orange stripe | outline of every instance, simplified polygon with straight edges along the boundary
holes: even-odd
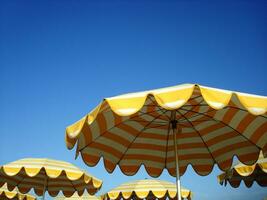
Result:
[[[206,153],[192,153],[188,155],[178,155],[180,161],[181,160],[188,160],[203,159],[209,159],[211,158],[210,154]]]
[[[231,168],[232,162],[232,157],[229,157],[227,160],[219,162],[217,160],[217,163],[220,169],[224,171],[229,170]]]
[[[212,171],[214,164],[210,165],[205,164],[201,165],[195,165],[194,164],[193,169],[201,175],[206,175],[210,173]]]
[[[220,156],[230,151],[236,150],[239,149],[246,147],[248,147],[252,145],[249,142],[245,141],[237,143],[236,144],[226,145],[222,148],[212,152],[213,156],[216,157]]]
[[[121,124],[117,126],[119,128],[123,130],[129,134],[130,135],[137,136],[139,132],[139,131],[132,127],[132,126],[124,124]]]
[[[236,129],[237,130],[242,133],[244,132],[246,128],[250,125],[251,121],[252,123],[255,118],[256,120],[256,116],[255,116],[251,114],[247,114],[240,122]]]
[[[128,147],[128,145],[132,142],[122,137],[111,132],[106,132],[104,136],[103,134],[103,138],[106,138],[121,144],[122,145],[126,147]]]
[[[125,154],[123,159],[126,160],[134,160],[139,163],[143,163],[143,161],[152,161],[162,163],[164,163],[165,159],[164,157],[159,157],[155,155],[154,156],[150,155],[138,154]]]
[[[178,159],[181,160],[189,162],[189,161],[196,160],[207,159],[211,159],[211,155],[208,153],[190,153],[192,154],[182,155],[178,155]],[[175,162],[175,156],[169,156],[168,159],[169,162]],[[178,152],[179,154],[179,151]]]
[[[86,164],[90,166],[94,166],[99,162],[100,158],[99,156],[90,155],[86,153],[82,152],[81,153],[82,157]]]
[[[139,166],[137,167],[138,166],[128,165],[120,165],[120,167],[123,172],[124,173],[128,175],[132,175],[136,174],[139,168]],[[148,173],[152,176],[154,176],[154,177],[159,175],[160,173],[161,175],[162,169],[154,167],[147,167],[146,165],[146,169]]]
[[[95,149],[98,152],[102,152],[103,154],[106,153],[111,154],[116,157],[119,158],[120,158],[122,154],[123,153],[114,148],[110,146],[103,144],[99,143],[95,141],[95,142],[90,145],[90,147]]]
[[[254,143],[258,143],[259,141],[263,136],[264,139],[264,137],[267,133],[267,122],[264,123],[255,130],[253,134],[250,138]]]
[[[98,124],[98,126],[100,130],[100,135],[102,135],[107,129],[107,123],[104,115],[102,114],[104,113],[99,113],[97,116],[96,120],[95,120]]]
[[[86,123],[85,123],[82,128],[82,131],[81,131],[83,135],[83,137],[85,141],[85,146],[90,143],[92,142],[92,135],[91,130],[88,124]],[[81,148],[83,148],[82,146]]]
[[[162,173],[163,169],[149,166],[150,167],[147,167],[145,166],[146,171],[150,173],[149,174],[153,177],[157,177]]]
[[[189,100],[186,105],[191,105],[193,109],[192,109],[188,112],[183,115],[187,118],[189,118],[197,114],[198,113],[199,113],[200,109],[199,102],[194,99],[189,99]],[[210,107],[206,108],[209,109],[209,108]],[[196,105],[197,105],[199,106],[195,106]],[[197,113],[195,113],[196,111]],[[182,118],[184,118],[183,116]]]
[[[188,149],[201,148],[201,147],[206,148],[203,143],[188,143],[186,144],[179,144],[178,146],[178,150]]]
[[[217,124],[213,124],[207,127],[200,130],[199,131],[199,132],[202,136],[207,135],[214,131],[224,127],[224,125],[220,123],[215,123]]]
[[[115,169],[116,165],[108,160],[106,159],[104,159],[104,165],[107,171],[110,172],[111,172]]]
[[[198,174],[203,175],[207,175],[211,172],[213,168],[213,164],[211,165],[207,165],[203,164],[205,165],[196,165],[192,166],[195,172],[196,171]],[[184,166],[179,166],[180,177],[181,176],[185,173],[185,172],[188,165]],[[171,168],[169,169],[168,170],[168,171],[171,175],[175,177],[176,175],[175,168]]]
[[[254,149],[256,149],[255,152],[250,153],[243,155],[239,155],[238,158],[241,162],[246,163],[248,164],[253,162],[254,160],[254,162],[258,159],[258,155],[259,153],[256,148]]]
[[[122,122],[123,121],[123,117],[120,116],[113,112],[112,113],[114,118],[115,124],[114,126],[116,126]]]
[[[148,144],[138,143],[134,143],[131,145],[131,149],[140,149],[149,150],[153,150],[165,152],[165,146],[162,146],[154,144]]]
[[[243,137],[242,139],[241,136],[234,131],[229,131],[231,132],[224,133],[213,138],[209,140],[208,140],[204,142],[209,146],[213,146],[212,145],[228,140],[226,139],[233,139],[238,136],[239,136],[240,141],[244,141]]]
[[[147,134],[143,134],[138,137],[138,138],[143,139],[155,139],[165,141],[167,136],[166,134],[166,136],[157,134],[149,133],[145,133]]]
[[[223,117],[222,121],[227,124],[229,124],[233,118],[239,110],[239,109],[228,108],[224,116]]]
[[[200,124],[206,122],[204,121],[209,121],[211,120],[212,122],[212,119],[217,112],[217,111],[209,107],[208,111],[207,112],[209,113],[204,113],[204,115],[201,115],[203,116],[199,118],[192,121],[191,121],[194,126],[196,126]],[[195,114],[197,114],[196,112]]]
[[[195,132],[190,132],[186,133],[181,133],[177,134],[177,139],[192,138],[197,138],[195,137],[199,138],[199,135]]]
[[[131,165],[123,166],[125,165],[121,165],[119,166],[122,172],[127,175],[132,175],[136,174],[139,168],[139,167],[135,165]]]

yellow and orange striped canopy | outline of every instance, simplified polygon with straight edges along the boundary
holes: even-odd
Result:
[[[81,170],[77,167],[69,163],[61,161],[49,159],[29,158],[18,160],[2,166],[0,168],[0,187],[6,183],[7,183],[8,189],[13,190],[16,186],[20,192],[24,194],[28,192],[33,188],[36,194],[40,196],[43,195],[44,190],[48,192],[53,197],[57,195],[61,190],[65,196],[71,196],[76,190],[80,196],[83,194],[84,190],[87,190],[90,194],[94,194],[100,189],[102,185],[102,181],[94,177],[86,172]]]
[[[16,188],[13,189],[15,190],[9,191],[7,188],[7,187],[5,183],[0,189],[0,199],[3,200],[36,200],[36,197],[33,196],[28,194],[22,194],[16,190],[18,189]]]
[[[170,131],[170,119],[174,111],[179,131],[176,135],[180,175],[184,173],[189,163],[199,175],[208,175],[216,162],[223,172],[231,168],[233,155],[238,157],[240,161],[248,165],[255,163],[261,150],[267,156],[267,97],[213,88],[192,84],[184,84],[177,86],[142,92],[132,93],[104,99],[94,110],[66,129],[66,145],[70,150],[77,144],[76,155],[81,154],[85,163],[90,166],[95,166],[103,156],[105,168],[111,173],[117,164],[125,175],[134,175],[142,164],[151,176],[158,177],[165,167],[171,175],[176,176],[175,169],[174,141]]]
[[[102,198],[94,195],[84,194],[81,196],[80,196],[76,193],[75,193],[70,197],[66,197],[62,195],[61,195],[54,197],[54,200],[102,200]]]
[[[238,164],[226,172],[219,175],[218,180],[222,186],[224,184],[226,185],[228,181],[232,187],[239,187],[239,186],[242,180],[243,181],[247,187],[251,187],[254,181],[255,182],[256,182],[261,186],[267,187],[267,158],[264,158],[262,154],[260,154],[258,161],[253,165],[248,166],[241,163]]]
[[[123,184],[115,188],[103,195],[102,196],[103,199],[108,200],[131,199],[177,199],[177,194],[176,185],[170,182],[160,180],[150,179],[147,179],[143,180],[139,180],[126,183]],[[192,193],[189,189],[182,188],[181,191],[181,195],[182,199],[191,199],[192,197]]]

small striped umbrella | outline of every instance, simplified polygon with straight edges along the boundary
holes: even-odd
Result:
[[[255,164],[247,166],[247,165],[240,163],[236,165],[232,168],[224,173],[223,173],[218,176],[218,180],[221,185],[226,185],[228,181],[229,182],[231,186],[237,188],[240,184],[242,179],[247,187],[251,187],[254,181],[258,183],[260,186],[267,187],[267,158],[264,158],[262,154],[261,153],[258,160]]]
[[[80,196],[76,193],[75,193],[70,197],[66,197],[62,195],[55,197],[54,200],[102,200],[102,198],[97,196],[86,194],[82,194],[84,195]]]
[[[16,188],[13,189],[15,190],[9,191],[7,188],[7,187],[5,183],[0,189],[0,199],[3,200],[36,200],[36,197],[33,196],[28,194],[22,194],[16,190],[18,189]]]
[[[35,192],[38,196],[44,196],[46,191],[53,197],[57,195],[61,190],[65,196],[71,196],[76,190],[80,196],[83,194],[84,190],[86,190],[91,194],[95,194],[99,190],[102,185],[102,181],[94,177],[86,172],[81,170],[77,167],[69,163],[61,161],[49,159],[29,158],[18,160],[2,166],[0,168],[0,186],[6,183],[9,190],[13,190],[16,186],[20,192],[24,194],[29,192],[33,188]]]
[[[150,179],[147,179],[143,180],[139,180],[127,183],[125,183],[115,188],[103,195],[102,194],[103,199],[108,200],[130,199],[177,199],[177,194],[176,185],[170,182],[160,180]],[[181,195],[182,199],[191,199],[192,197],[192,193],[189,189],[182,188],[181,191]]]
[[[213,88],[192,84],[185,84],[167,88],[127,94],[104,99],[95,109],[80,120],[66,129],[66,145],[71,150],[77,143],[76,157],[80,152],[85,163],[90,166],[95,166],[102,156],[107,171],[111,173],[117,165],[125,175],[135,175],[142,164],[150,176],[159,177],[165,167],[172,176],[177,178],[177,188],[179,192],[180,182],[180,176],[184,174],[189,163],[199,175],[208,175],[212,170],[215,162],[223,172],[231,168],[233,156],[236,155],[243,164],[250,165],[255,163],[261,149],[266,157],[267,153],[267,97]]]

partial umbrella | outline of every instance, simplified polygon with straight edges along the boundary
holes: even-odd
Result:
[[[141,92],[127,94],[104,99],[98,106],[80,120],[66,128],[66,145],[71,150],[76,144],[76,157],[81,154],[83,161],[90,166],[95,166],[102,156],[107,172],[112,173],[117,165],[125,175],[135,175],[142,164],[150,176],[159,177],[165,167],[171,175],[176,177],[177,188],[179,192],[180,184],[180,176],[184,174],[189,164],[200,175],[208,175],[212,170],[215,163],[223,171],[230,169],[235,154],[241,162],[247,165],[255,164],[261,150],[266,157],[267,153],[267,97],[219,89],[193,84],[185,84],[177,86]]]
[[[36,197],[32,195],[28,194],[23,194],[19,192],[18,192],[17,188],[15,188],[11,191],[9,191],[6,184],[4,184],[0,189],[0,199],[3,200],[36,200]]]
[[[61,195],[54,197],[54,200],[102,200],[102,198],[94,195],[91,195],[87,193],[85,195],[85,193],[81,196],[80,196],[76,193],[73,194],[73,195],[69,197],[64,197],[66,196]]]
[[[176,185],[173,183],[161,180],[151,179],[145,179],[143,180],[138,180],[126,183],[123,184],[115,188],[103,195],[101,196],[105,200],[117,200],[126,199],[124,200],[133,199],[167,199],[171,199],[169,200],[177,199],[177,194]],[[181,191],[181,198],[191,200],[192,198],[192,192],[186,188],[182,188]]]
[[[33,188],[36,195],[44,197],[46,190],[50,196],[56,196],[61,190],[64,195],[68,197],[72,195],[77,191],[79,195],[82,195],[85,190],[89,193],[93,195],[100,189],[102,185],[102,181],[94,177],[88,173],[71,164],[67,162],[57,160],[37,158],[27,158],[19,160],[4,165],[0,167],[0,187],[6,183],[9,190],[13,190],[16,186],[20,192],[24,194],[29,192]]]
[[[254,182],[257,182],[260,186],[265,187],[267,187],[267,158],[264,158],[262,154],[261,153],[258,160],[255,164],[251,165],[245,165],[241,163],[238,164],[233,167],[225,172],[221,174],[217,177],[219,182],[221,185],[225,185],[229,182],[232,187],[236,188],[240,186],[241,181],[243,181],[247,187],[251,187]]]

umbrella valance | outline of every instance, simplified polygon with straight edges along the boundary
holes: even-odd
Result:
[[[173,183],[165,181],[159,180],[150,179],[146,179],[144,180],[139,180],[126,183],[123,184],[115,188],[103,195],[103,199],[109,199],[113,200],[124,199],[177,199],[177,194],[176,185]],[[191,199],[192,197],[192,193],[189,189],[182,188],[181,191],[181,195],[183,199]]]
[[[9,200],[7,199],[14,200],[36,200],[36,197],[33,196],[28,194],[20,194],[22,193],[18,192],[16,188],[13,189],[15,190],[9,191],[7,188],[6,184],[4,184],[0,189],[0,199],[3,200]]]
[[[49,159],[26,158],[24,159],[18,160],[7,164],[0,167],[0,187],[7,182],[8,189],[13,190],[16,186],[20,192],[26,194],[32,187],[38,196],[42,196],[46,190],[52,196],[56,196],[61,190],[65,196],[71,196],[76,190],[81,196],[86,189],[90,194],[96,193],[100,188],[102,184],[102,181],[94,177],[88,173],[69,163],[61,161]]]
[[[226,185],[228,181],[232,187],[239,187],[241,181],[245,181],[244,182],[247,187],[251,187],[254,181],[258,183],[261,186],[267,187],[267,158],[264,158],[262,154],[260,154],[258,161],[253,165],[248,166],[241,163],[238,164],[226,172],[219,175],[218,179],[221,185],[224,184]]]

